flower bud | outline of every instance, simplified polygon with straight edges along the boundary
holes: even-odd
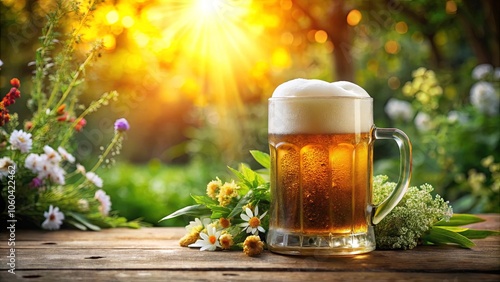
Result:
[[[15,78],[12,78],[10,81],[10,83],[13,87],[18,88],[20,87],[20,83],[19,79]]]
[[[57,109],[57,114],[59,115],[63,115],[65,112],[66,104],[64,104],[60,105]]]

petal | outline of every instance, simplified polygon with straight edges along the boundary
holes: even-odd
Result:
[[[242,223],[237,226],[241,227],[245,227],[245,228],[249,226],[249,223],[247,222],[243,223]]]
[[[197,247],[201,247],[205,245],[203,240],[198,239],[195,243],[188,245],[188,247],[192,247],[196,248]]]
[[[261,226],[258,226],[257,228],[260,232],[265,233],[265,229]]]
[[[204,240],[208,240],[209,236],[205,233],[201,233],[199,234],[202,239]]]
[[[248,221],[250,220],[250,217],[245,214],[241,214],[240,216],[243,220]]]
[[[263,213],[260,217],[261,220],[267,213],[267,211]]]
[[[259,211],[258,206],[257,204],[254,211],[255,212],[255,216],[257,216]]]
[[[215,227],[211,226],[208,226],[207,228],[207,232],[208,236],[210,236],[214,235],[215,231]]]
[[[250,218],[254,216],[253,215],[252,211],[248,208],[247,207],[245,211],[249,218],[250,216]]]

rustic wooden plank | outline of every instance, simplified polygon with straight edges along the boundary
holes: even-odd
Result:
[[[490,238],[478,243],[478,249],[465,249],[449,246],[422,246],[410,251],[377,251],[367,254],[350,257],[336,257],[332,258],[316,257],[300,257],[277,255],[266,251],[258,258],[248,257],[241,252],[201,252],[196,249],[190,249],[177,246],[160,246],[156,249],[140,248],[102,248],[98,244],[91,248],[60,248],[56,246],[52,249],[16,249],[16,268],[21,270],[38,269],[119,269],[123,268],[138,269],[186,269],[201,270],[226,269],[243,270],[247,269],[276,270],[294,269],[298,271],[322,270],[327,271],[385,271],[462,272],[482,272],[491,273],[500,272],[499,240]],[[4,263],[0,268],[8,269]]]
[[[178,239],[185,234],[184,228],[143,228],[138,230],[130,229],[109,229],[98,232],[84,232],[73,230],[64,230],[53,232],[34,230],[20,230],[16,232],[16,271],[20,279],[38,278],[42,281],[50,281],[53,277],[85,278],[94,277],[95,279],[124,280],[128,277],[140,278],[146,274],[145,280],[162,280],[166,277],[172,277],[169,281],[192,279],[200,274],[199,279],[214,280],[276,280],[302,281],[309,279],[320,281],[347,278],[375,280],[396,280],[423,281],[427,279],[468,281],[473,280],[500,281],[500,236],[475,241],[478,245],[471,249],[464,249],[452,246],[421,246],[409,251],[377,251],[367,254],[349,257],[324,258],[320,257],[299,257],[278,255],[265,251],[260,257],[251,258],[238,251],[226,252],[203,252],[178,246]],[[500,215],[485,215],[486,222],[475,224],[471,226],[480,229],[499,229]],[[10,281],[13,276],[7,272],[8,266],[3,262],[6,256],[2,255],[0,277],[4,281]],[[7,252],[8,247],[6,243],[0,245],[2,253]],[[0,241],[6,242],[8,234],[1,233]]]
[[[120,228],[104,229],[100,231],[60,230],[55,231],[37,230],[15,230],[16,241],[100,241],[134,240],[177,240],[183,236],[186,233],[185,228],[179,227],[175,228],[159,227],[157,228],[142,228],[138,229]],[[0,237],[0,241],[4,241],[8,238],[9,234],[1,232]]]
[[[16,241],[45,241],[49,242],[72,241],[116,241],[139,240],[143,241],[152,240],[177,240],[185,234],[185,229],[181,227],[173,228],[160,227],[158,228],[149,228],[133,229],[123,228],[105,229],[97,232],[89,231],[84,232],[77,230],[61,230],[55,231],[33,230],[16,230]],[[500,215],[496,214],[479,215],[487,220],[487,221],[469,225],[469,227],[479,229],[500,230]],[[0,233],[0,241],[6,241],[9,235],[5,232]],[[6,244],[0,244],[0,248],[6,248]]]
[[[16,249],[58,249],[62,248],[77,249],[81,248],[90,249],[94,249],[97,245],[101,249],[112,249],[116,248],[129,249],[156,249],[163,248],[166,246],[172,247],[178,245],[178,239],[160,240],[143,240],[133,239],[131,240],[117,240],[113,241],[107,240],[81,240],[65,241],[57,240],[35,241],[17,241],[16,245]],[[5,243],[0,249],[7,249],[10,247]]]
[[[121,281],[216,281],[323,281],[426,281],[493,281],[498,282],[498,275],[493,274],[449,273],[412,273],[390,272],[383,273],[377,272],[354,272],[350,271],[342,272],[298,272],[292,271],[282,272],[270,271],[266,272],[254,271],[191,271],[187,272],[181,271],[157,270],[128,270],[120,269],[118,270],[47,270],[17,271],[15,276],[4,271],[0,273],[0,281],[7,281]]]
[[[182,227],[158,227],[154,228],[146,228],[136,229],[122,228],[106,229],[96,232],[92,231],[66,230],[51,231],[39,230],[16,230],[16,241],[99,241],[135,240],[177,240],[185,234],[185,229]],[[487,221],[469,225],[469,227],[479,229],[500,230],[500,214],[484,214],[478,215]],[[9,234],[2,232],[0,235],[0,241],[5,241]],[[0,248],[5,247],[4,245],[0,244]]]

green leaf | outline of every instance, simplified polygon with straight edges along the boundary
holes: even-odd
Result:
[[[228,216],[228,218],[232,218],[241,213],[243,210],[242,208],[250,202],[252,198],[253,194],[252,190],[251,189],[244,197],[242,197],[235,207]]]
[[[228,217],[227,215],[232,211],[229,208],[218,206],[211,208],[212,212],[211,218],[215,218]]]
[[[241,164],[239,170],[237,171],[233,169],[230,168],[233,173],[238,177],[242,185],[249,189],[254,189],[263,184],[266,183],[265,179],[260,175],[256,172],[251,169],[247,166],[243,164]]]
[[[217,206],[218,204],[219,203],[215,200],[205,195],[191,195],[197,204],[204,205],[210,208],[213,206]]]
[[[187,206],[172,213],[166,216],[159,220],[159,222],[177,217],[183,215],[198,217],[205,215],[210,214],[211,211],[206,206],[202,205],[190,205],[192,206]]]
[[[256,150],[251,150],[250,152],[254,159],[265,168],[270,169],[270,155],[266,153]]]
[[[442,220],[433,225],[436,226],[459,226],[471,224],[485,221],[485,220],[481,218],[471,214],[454,214],[449,220],[449,221]]]
[[[437,226],[435,227],[451,231],[457,233],[465,232],[466,231],[470,229],[468,228],[467,228],[456,226]]]
[[[94,231],[98,231],[102,229],[100,227],[90,223],[85,217],[80,214],[73,212],[67,212],[67,214],[77,221],[82,224],[89,229]]]
[[[84,225],[77,222],[73,220],[69,219],[67,219],[66,222],[83,231],[86,231],[87,229],[88,228],[84,226]]]
[[[428,233],[424,235],[422,239],[427,242],[438,244],[456,244],[462,247],[466,248],[470,248],[476,245],[466,237],[460,234],[439,226],[433,226]]]
[[[233,168],[229,167],[228,168],[229,170],[239,178],[237,179],[243,180],[241,181],[246,181],[245,176],[239,171]]]
[[[489,236],[500,235],[500,231],[484,230],[479,230],[469,229],[467,230],[459,233],[462,235],[470,239],[483,239]]]

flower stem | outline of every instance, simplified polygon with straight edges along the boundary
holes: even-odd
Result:
[[[122,134],[118,131],[116,131],[114,136],[112,140],[104,152],[100,157],[98,161],[90,171],[90,172],[94,172],[100,166],[117,142],[119,141]]]
[[[93,11],[92,7],[96,1],[91,1],[89,4],[89,9],[85,13],[79,23],[79,26],[75,29],[71,35],[69,42],[66,43],[66,47],[62,56],[62,60],[59,66],[58,70],[65,72],[64,68],[67,62],[69,61],[70,55],[74,50],[74,45],[78,37],[78,34],[87,21],[87,19],[92,11]],[[52,91],[49,97],[49,101],[47,103],[47,108],[51,108],[50,107],[56,95],[59,90],[59,86],[61,81],[61,74],[55,75],[56,79],[54,86],[52,87]],[[54,108],[57,109],[57,107]]]
[[[65,100],[75,85],[77,81],[79,76],[84,69],[85,67],[90,61],[93,57],[95,53],[91,52],[87,58],[80,66],[77,71],[74,75],[72,80],[68,86],[68,87],[64,93],[59,101],[54,108],[53,111],[56,111],[57,109]]]

